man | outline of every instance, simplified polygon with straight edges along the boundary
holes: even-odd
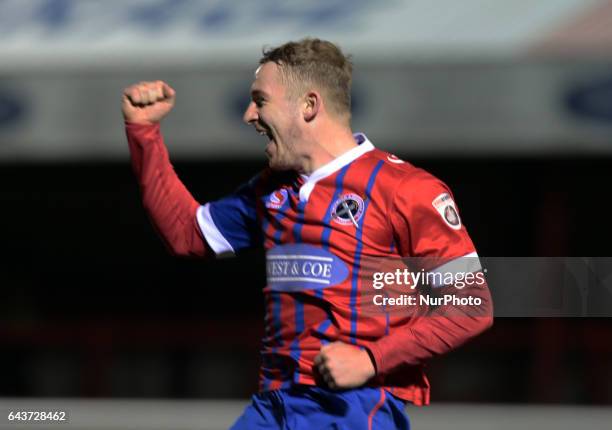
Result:
[[[367,281],[366,263],[392,257],[433,257],[447,263],[476,254],[447,187],[433,176],[374,147],[364,134],[353,134],[350,128],[350,92],[352,64],[336,45],[316,39],[305,39],[265,51],[251,88],[251,99],[243,119],[265,137],[269,167],[228,197],[202,205],[195,200],[173,172],[158,124],[175,104],[175,91],[164,82],[142,82],[124,90],[123,109],[133,167],[140,184],[144,205],[161,236],[175,255],[205,257],[237,252],[248,247],[264,246],[267,253],[268,286],[264,290],[266,313],[260,377],[261,391],[232,428],[238,429],[281,428],[409,428],[404,401],[420,405],[429,403],[429,385],[421,367],[426,360],[458,346],[492,325],[489,313],[448,317],[438,311],[435,317],[370,312],[365,299],[371,286]],[[486,304],[490,303],[486,285],[478,291]]]

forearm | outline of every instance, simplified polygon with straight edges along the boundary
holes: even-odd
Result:
[[[164,144],[159,125],[143,125],[131,123],[126,123],[126,131],[133,169],[138,181],[144,206],[153,224],[171,253],[182,256],[202,257],[211,254],[202,237],[196,219],[196,211],[200,205],[194,198],[177,176],[170,162],[167,150]]]
[[[467,288],[460,290],[449,287],[455,297],[460,298],[470,296],[482,300],[481,306],[462,306],[442,305],[422,316],[412,325],[404,327],[368,346],[378,374],[384,375],[403,365],[418,365],[422,364],[432,357],[440,355],[458,347],[470,339],[481,333],[493,324],[491,295],[485,283],[477,288]]]

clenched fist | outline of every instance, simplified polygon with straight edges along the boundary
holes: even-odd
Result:
[[[122,102],[122,110],[125,121],[133,123],[144,124],[152,124],[157,123],[168,114],[173,107],[175,102],[176,93],[169,85],[162,81],[151,81],[149,82],[141,82],[126,88],[123,93]]]
[[[314,364],[322,377],[329,387],[333,389],[343,389],[359,387],[364,384],[375,375],[375,368],[367,351],[356,346],[339,342],[335,342],[322,347],[319,354],[315,357]]]

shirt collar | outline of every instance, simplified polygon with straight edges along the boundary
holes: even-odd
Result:
[[[345,166],[349,164],[366,153],[373,150],[374,148],[373,144],[369,141],[366,135],[362,133],[354,133],[353,137],[358,145],[337,157],[328,163],[320,167],[314,171],[308,176],[302,174],[302,177],[305,181],[299,190],[300,201],[307,201],[317,182],[326,177],[336,172]]]

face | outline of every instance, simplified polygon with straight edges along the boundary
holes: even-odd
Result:
[[[268,62],[259,67],[255,74],[255,79],[251,87],[251,100],[244,114],[243,120],[254,127],[261,135],[266,137],[267,143],[265,150],[271,168],[279,170],[295,169],[299,171],[299,144],[301,134],[299,124],[300,116],[297,102],[289,100],[287,96],[287,90],[281,79],[279,66],[273,62]]]

